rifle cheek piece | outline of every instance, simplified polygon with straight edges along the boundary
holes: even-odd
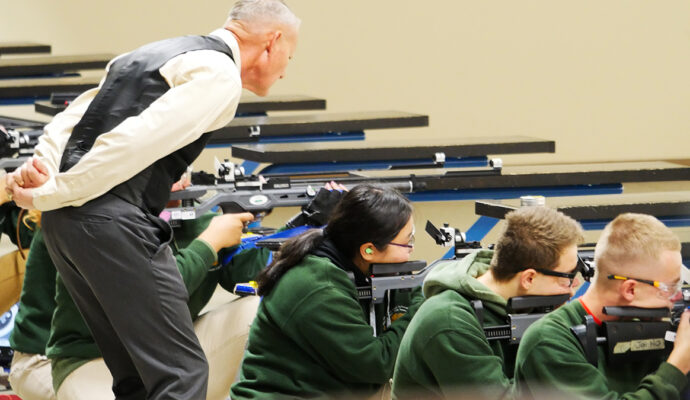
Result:
[[[677,326],[673,324],[674,313],[678,312],[682,313],[689,305],[688,301],[682,300],[674,305],[673,310],[670,315],[668,308],[659,308],[651,309],[632,307],[604,307],[603,312],[608,315],[618,316],[627,320],[605,321],[599,330],[591,315],[586,315],[584,324],[572,327],[571,330],[581,345],[587,361],[594,366],[598,366],[598,345],[605,345],[604,351],[608,364],[637,362],[646,358],[657,355],[664,358],[669,354],[673,346],[667,338],[668,332],[676,330]],[[628,320],[637,317],[637,320]],[[597,336],[600,332],[603,336]]]

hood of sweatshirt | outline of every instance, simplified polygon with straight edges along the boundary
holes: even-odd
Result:
[[[451,260],[441,261],[426,277],[423,284],[424,297],[429,298],[446,290],[454,290],[469,299],[481,300],[484,307],[499,315],[506,315],[507,300],[497,294],[476,279],[488,271],[490,267],[490,263],[493,256],[493,251],[481,249],[459,260]]]

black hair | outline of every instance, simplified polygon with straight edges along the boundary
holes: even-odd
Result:
[[[291,268],[300,263],[305,256],[315,250],[327,236],[333,242],[340,253],[349,258],[353,258],[359,251],[360,245],[371,241],[378,250],[383,250],[399,233],[409,220],[412,214],[411,202],[396,190],[366,184],[356,186],[344,195],[342,199],[336,206],[325,228],[310,230],[285,242],[271,264],[258,275],[258,295],[266,295],[271,291],[281,277]]]

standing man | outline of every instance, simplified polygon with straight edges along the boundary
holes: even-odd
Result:
[[[261,96],[284,74],[289,60],[295,51],[300,21],[281,0],[240,0],[234,6],[224,27],[206,36],[187,36],[153,43],[116,58],[107,66],[107,75],[98,88],[85,92],[47,126],[32,160],[7,177],[8,192],[21,207],[42,209],[45,240],[51,256],[67,288],[88,325],[113,376],[113,390],[117,399],[202,399],[206,397],[208,367],[192,325],[186,302],[187,294],[169,246],[172,228],[157,216],[167,203],[171,187],[205,147],[211,131],[223,127],[233,118],[243,87]]]

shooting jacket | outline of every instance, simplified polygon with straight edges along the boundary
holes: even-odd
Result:
[[[565,393],[571,398],[614,399],[663,399],[667,400],[680,399],[680,394],[689,379],[677,368],[656,357],[648,357],[643,362],[624,364],[607,365],[603,347],[599,346],[598,368],[587,362],[582,347],[569,328],[583,323],[586,312],[579,301],[575,300],[546,315],[529,328],[521,341],[517,356],[515,376],[519,393],[527,398],[534,397],[541,390],[554,388]]]
[[[344,396],[353,395],[360,396],[371,395],[391,378],[400,341],[411,319],[422,300],[420,291],[413,298],[407,313],[393,322],[387,331],[375,338],[364,307],[360,302],[353,282],[345,271],[334,264],[329,258],[307,255],[302,262],[285,273],[270,292],[264,296],[250,331],[248,345],[241,368],[239,381],[231,389],[231,399],[268,399],[317,397],[337,395]]]
[[[493,326],[505,324],[507,301],[475,279],[488,271],[493,252],[489,250],[480,250],[454,262],[445,263],[434,268],[425,279],[423,288],[426,300],[413,318],[401,344],[393,381],[393,398],[401,399],[426,398],[455,398],[461,394],[467,395],[468,391],[483,398],[502,398],[510,395],[512,390],[511,379],[516,348],[504,342],[487,340],[470,300],[481,300],[484,308],[482,325]]]

